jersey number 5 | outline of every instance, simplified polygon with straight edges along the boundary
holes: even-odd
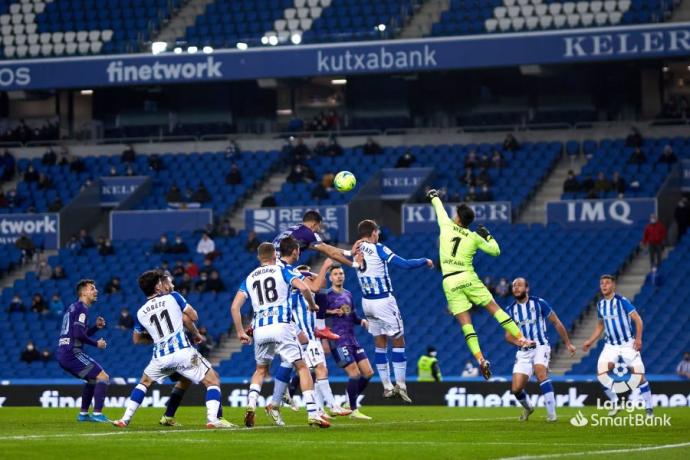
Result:
[[[451,239],[451,242],[453,242],[453,247],[451,255],[453,257],[455,257],[458,249],[458,247],[461,241],[461,238],[459,237],[455,237]]]
[[[276,287],[276,280],[272,277],[264,278],[263,287],[260,279],[252,283],[252,287],[256,292],[258,299],[259,305],[264,305],[265,300],[270,303],[275,302],[278,298],[278,293]]]

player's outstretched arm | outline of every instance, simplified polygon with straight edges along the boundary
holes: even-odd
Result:
[[[604,330],[604,322],[600,319],[597,324],[594,331],[588,340],[584,342],[583,347],[582,346],[584,352],[587,352],[590,348],[600,337]]]
[[[325,243],[321,243],[313,247],[313,248],[318,251],[330,258],[343,264],[350,267],[353,267],[353,262],[347,257],[345,255],[341,249],[335,247]]]
[[[497,242],[483,225],[479,225],[475,233],[479,238],[476,238],[478,248],[489,255],[496,257],[496,256],[500,255],[500,248]]]
[[[231,315],[238,339],[244,344],[248,344],[251,342],[251,338],[245,333],[240,311],[245,302],[247,297],[242,291],[238,291],[231,305]]]
[[[630,316],[635,325],[635,337],[633,346],[636,351],[641,351],[642,347],[643,322],[641,317],[637,311],[633,311]]]
[[[427,198],[429,198],[434,209],[437,219],[439,226],[449,223],[452,223],[452,221],[448,215],[444,206],[440,198],[439,199],[438,191],[431,189],[427,194]]]
[[[568,333],[566,329],[554,311],[550,311],[552,312],[547,316],[556,329],[559,335],[563,341],[571,356],[575,356],[576,348],[571,342]]]
[[[412,269],[426,266],[432,268],[434,263],[429,259],[424,258],[414,259],[405,259],[397,255],[393,255],[389,260],[389,264],[399,268],[408,269]]]
[[[505,340],[509,343],[516,346],[521,347],[522,347],[523,344],[516,338],[511,334],[509,332],[505,332]]]
[[[304,281],[312,292],[317,292],[322,289],[326,286],[326,275],[332,266],[334,261],[328,257],[323,263],[319,272],[316,277],[309,277],[304,279]]]

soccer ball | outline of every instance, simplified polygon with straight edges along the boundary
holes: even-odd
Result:
[[[355,187],[356,183],[356,177],[351,172],[347,171],[341,171],[335,176],[334,181],[334,185],[336,189],[340,192],[346,192],[350,191]]]

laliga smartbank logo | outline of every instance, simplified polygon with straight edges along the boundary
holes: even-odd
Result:
[[[597,374],[597,378],[604,387],[613,391],[619,394],[634,390],[638,387],[645,372],[644,367],[638,353],[631,359],[626,359],[620,354],[612,368],[609,368],[609,364],[603,360],[598,364]]]
[[[597,400],[597,410],[607,410],[607,414],[615,411],[617,415],[603,415],[596,412],[588,416],[584,414],[579,410],[570,420],[571,425],[579,428],[587,426],[596,427],[671,427],[671,417],[665,414],[662,416],[647,415],[644,411],[645,406],[643,401],[626,400],[617,404],[607,400],[602,404],[600,400]]]

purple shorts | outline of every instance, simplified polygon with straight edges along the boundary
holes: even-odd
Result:
[[[67,372],[80,379],[89,380],[95,379],[96,377],[103,369],[95,360],[83,352],[81,349],[73,348],[72,350],[58,351],[57,357],[59,365]]]
[[[344,368],[353,363],[357,363],[368,358],[364,350],[359,345],[347,344],[339,345],[332,349],[332,354],[336,363],[339,367]]]

